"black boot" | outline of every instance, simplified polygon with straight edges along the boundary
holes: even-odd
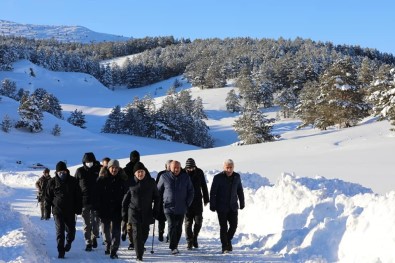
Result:
[[[112,251],[110,255],[110,258],[113,259],[118,259],[118,256],[116,252]]]
[[[159,235],[158,239],[161,243],[162,242],[164,241],[163,232],[160,232]]]
[[[198,246],[197,235],[194,235],[193,240],[193,247],[198,248]]]
[[[95,236],[92,240],[92,246],[93,248],[97,248],[98,244],[97,242],[97,238]]]
[[[71,247],[71,242],[67,241],[67,242],[64,248],[65,252],[66,252],[70,251]]]
[[[92,245],[91,244],[87,244],[85,250],[86,251],[88,252],[92,251]]]
[[[65,256],[65,252],[63,251],[59,251],[58,254],[58,258],[64,258]]]

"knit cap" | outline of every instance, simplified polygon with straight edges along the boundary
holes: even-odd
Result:
[[[115,159],[111,159],[108,163],[107,167],[109,168],[113,166],[114,167],[118,167],[118,168],[120,167],[119,162],[119,161]]]
[[[67,170],[67,167],[65,162],[61,161],[59,161],[56,165],[56,172],[63,171]]]
[[[135,172],[139,170],[144,170],[144,172],[146,168],[145,167],[143,163],[139,162],[138,162],[134,165],[133,170],[133,174],[135,174]]]
[[[195,168],[196,166],[194,159],[190,158],[189,158],[186,160],[185,169],[191,168]]]

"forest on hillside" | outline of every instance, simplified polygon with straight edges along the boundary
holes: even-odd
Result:
[[[76,43],[61,43],[54,40],[37,40],[18,37],[0,37],[0,70],[12,70],[12,62],[22,59],[27,59],[36,64],[53,71],[82,72],[93,75],[107,87],[113,89],[122,85],[132,88],[140,87],[183,74],[191,84],[202,89],[219,88],[224,87],[228,79],[235,79],[239,90],[238,95],[233,91],[227,97],[228,110],[242,114],[235,126],[241,140],[246,144],[271,141],[276,138],[270,134],[270,126],[273,120],[269,120],[260,112],[261,108],[280,105],[282,117],[299,117],[302,121],[301,127],[309,125],[322,129],[332,126],[347,127],[354,126],[363,118],[371,114],[379,115],[383,119],[395,120],[394,100],[394,75],[395,57],[391,54],[379,52],[375,49],[344,45],[335,45],[330,42],[318,42],[308,39],[297,38],[293,40],[279,39],[230,38],[224,39],[199,39],[192,41],[188,39],[177,40],[170,36],[129,40],[125,42],[107,42],[86,44]],[[105,60],[128,55],[134,55],[121,65],[115,63],[107,64],[100,63]]]

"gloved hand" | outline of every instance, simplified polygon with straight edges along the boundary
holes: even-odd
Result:
[[[243,204],[241,204],[240,207],[241,210],[244,209],[245,205]]]
[[[211,206],[210,205],[210,209],[213,213],[214,212],[216,211],[215,207]]]

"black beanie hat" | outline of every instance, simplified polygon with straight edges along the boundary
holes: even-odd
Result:
[[[140,155],[138,151],[135,150],[131,152],[130,155],[130,160],[132,160],[139,161],[140,159]]]
[[[65,162],[61,161],[59,161],[56,165],[56,172],[63,171],[67,170],[67,167]]]
[[[144,172],[146,168],[145,167],[143,163],[139,162],[138,162],[134,165],[133,170],[133,174],[135,174],[135,172],[139,170],[144,170]]]
[[[51,171],[47,168],[45,168],[43,172],[45,173],[49,173]]]
[[[189,157],[186,161],[185,167],[186,169],[191,168],[197,167],[196,166],[194,159],[190,158]]]

